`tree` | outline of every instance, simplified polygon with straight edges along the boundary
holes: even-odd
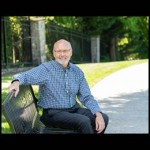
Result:
[[[100,16],[92,17],[86,16],[88,17],[82,17],[78,19],[79,23],[77,24],[81,24],[80,28],[85,32],[88,34],[93,35],[100,35],[101,37],[102,42],[106,44],[103,44],[106,46],[105,51],[106,51],[105,54],[108,52],[108,56],[109,56],[111,61],[115,61],[116,59],[116,51],[117,37],[120,31],[121,31],[120,29],[122,28],[122,24],[119,19],[119,17],[109,16]]]
[[[101,42],[103,46],[102,50],[105,56],[109,55],[111,61],[120,60],[130,59],[130,58],[134,59],[147,58],[148,56],[148,25],[149,21],[147,16],[97,16],[88,16],[84,17],[79,17],[77,18],[78,24],[78,28],[91,35],[100,35],[101,37]]]
[[[129,16],[131,17],[124,16],[126,17],[122,17],[121,20],[124,26],[124,37],[126,37],[128,41],[126,43],[122,48],[120,46],[120,49],[124,55],[124,58],[127,59],[137,59],[148,58],[148,28],[149,20],[148,16]]]

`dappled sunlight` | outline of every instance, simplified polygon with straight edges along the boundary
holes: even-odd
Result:
[[[5,128],[9,129],[9,124],[7,122],[3,122],[2,124],[2,128],[7,129]]]
[[[109,110],[104,112],[107,113],[118,114],[120,112],[114,111]],[[101,108],[103,108],[102,106]]]
[[[123,98],[122,97],[122,96],[118,97],[112,97],[101,99],[98,100],[97,98],[97,100],[101,107],[102,108],[107,109],[105,108],[110,108],[115,107],[113,108],[120,107],[118,108],[123,107],[125,106],[123,105],[131,100]]]
[[[1,125],[2,130],[1,128],[2,132],[2,134],[6,133],[4,134],[8,133],[11,133],[9,124],[6,122],[2,122]]]
[[[2,85],[2,89],[8,89],[9,85],[11,84],[10,81],[9,82],[5,82],[5,84],[3,81]]]
[[[37,85],[32,85],[33,90],[36,98],[38,99],[39,97],[39,86]]]
[[[106,133],[148,133],[148,90],[141,90],[141,91],[125,94],[121,94],[117,96],[108,98],[100,99],[99,98],[98,102],[103,112],[105,112],[109,117],[109,122],[108,127]]]
[[[121,45],[122,46],[128,44],[128,38],[125,37],[125,38],[120,39],[118,43],[119,47]]]
[[[39,88],[39,86],[37,85],[32,85],[34,92],[38,92]]]

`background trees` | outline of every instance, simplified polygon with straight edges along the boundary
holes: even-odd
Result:
[[[148,56],[148,28],[149,20],[148,16],[94,16],[90,17],[86,16],[88,17],[77,17],[78,26],[82,31],[91,35],[100,35],[101,37],[101,46],[102,54],[104,54],[105,58],[109,60],[110,61],[123,60],[134,59],[138,59],[147,58]]]
[[[46,24],[52,23],[67,29],[77,31],[88,36],[95,36],[100,35],[100,61],[118,61],[122,60],[141,59],[148,58],[148,34],[149,16],[39,16],[44,18]],[[2,63],[6,63],[6,61],[13,63],[17,63],[18,56],[22,61],[27,60],[31,61],[30,52],[30,46],[26,46],[30,43],[30,33],[27,39],[24,30],[30,30],[30,16],[4,16],[1,20],[1,29],[2,48],[1,55],[2,59]],[[39,17],[38,15],[34,17]],[[77,44],[79,43],[74,43]]]

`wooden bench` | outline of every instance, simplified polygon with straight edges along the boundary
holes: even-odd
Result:
[[[2,104],[2,111],[6,119],[6,120],[10,126],[12,133],[21,134],[73,134],[78,133],[78,132],[66,129],[56,128],[46,125],[48,124],[45,125],[41,119],[41,117],[38,111],[37,102],[37,100],[34,94],[34,93],[33,89],[31,85],[21,85],[20,88],[20,90],[17,96],[18,97],[14,97],[14,92],[8,94],[6,98]]]

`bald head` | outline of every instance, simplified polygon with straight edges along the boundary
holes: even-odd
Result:
[[[58,41],[54,43],[53,50],[59,49],[60,46],[62,50],[62,48],[67,49],[71,49],[72,51],[72,48],[70,42],[66,41],[68,40],[61,39],[59,40]]]

